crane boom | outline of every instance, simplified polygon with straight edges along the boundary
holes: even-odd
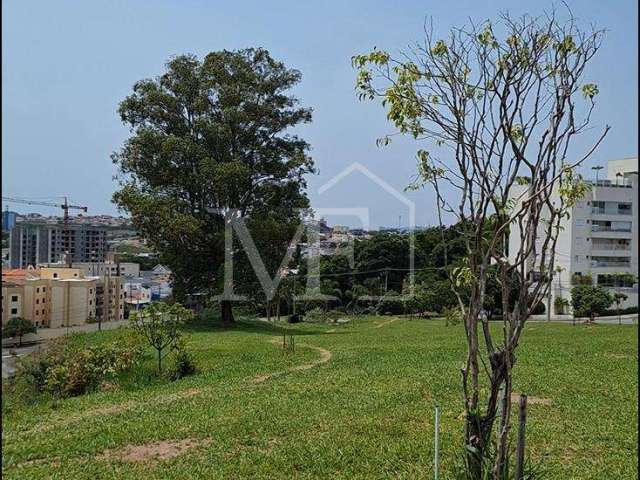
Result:
[[[65,227],[68,231],[69,219],[68,211],[71,209],[81,210],[87,213],[88,207],[84,206],[72,205],[69,204],[66,196],[65,195],[63,204],[30,200],[10,197],[1,196],[2,200],[7,202],[23,204],[49,206],[58,207],[63,209],[63,222]],[[67,261],[67,265],[70,269],[72,266],[72,257],[71,252],[67,251],[66,253]]]
[[[7,202],[14,203],[33,205],[37,205],[58,207],[64,209],[75,209],[82,210],[86,212],[87,208],[86,206],[70,205],[66,202],[66,196],[64,204],[47,202],[38,201],[2,196],[2,200]]]

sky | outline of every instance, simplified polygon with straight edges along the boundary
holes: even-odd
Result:
[[[161,74],[168,58],[189,52],[201,57],[214,50],[263,47],[289,67],[302,71],[302,81],[293,92],[305,106],[313,108],[313,122],[296,129],[311,145],[318,174],[308,178],[308,193],[313,207],[333,223],[374,228],[381,226],[407,226],[412,222],[409,202],[415,205],[415,224],[434,225],[437,221],[432,190],[404,194],[403,190],[416,172],[416,142],[404,138],[381,150],[374,140],[393,131],[380,104],[359,102],[354,92],[355,73],[350,62],[351,55],[369,52],[374,46],[395,53],[421,38],[425,19],[431,16],[437,32],[444,34],[452,27],[462,25],[470,18],[479,23],[507,9],[514,15],[539,15],[553,4],[544,2],[460,0],[453,2],[417,1],[244,1],[222,2],[186,0],[163,1],[119,0],[68,1],[2,0],[2,195],[52,202],[67,194],[74,203],[89,206],[88,214],[119,214],[110,199],[117,186],[113,178],[116,171],[109,157],[130,134],[116,113],[118,103],[129,94],[135,81]],[[638,77],[637,2],[630,0],[566,0],[577,19],[608,29],[604,44],[590,66],[587,78],[599,85],[598,105],[592,122],[596,128],[611,124],[612,130],[584,170],[612,159],[638,155]],[[18,212],[37,211],[44,214],[61,214],[58,208],[9,205]]]

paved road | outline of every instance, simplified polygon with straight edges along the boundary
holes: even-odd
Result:
[[[42,347],[42,344],[31,344],[16,348],[4,347],[2,349],[2,374],[3,378],[7,378],[13,375],[15,371],[15,363],[18,358],[38,350]]]

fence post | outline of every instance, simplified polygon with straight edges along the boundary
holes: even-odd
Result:
[[[435,407],[435,437],[434,468],[434,479],[437,480],[439,479],[439,426],[440,414],[439,407],[437,404]]]
[[[516,462],[515,479],[519,480],[523,479],[525,454],[525,433],[526,421],[527,399],[527,395],[521,394],[519,402],[519,422],[518,439],[516,453]]]

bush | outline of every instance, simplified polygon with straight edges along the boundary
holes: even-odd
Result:
[[[184,344],[180,344],[174,351],[174,362],[170,371],[169,377],[173,380],[177,380],[193,374],[196,372],[196,366],[192,356],[185,348]]]
[[[404,304],[400,296],[396,293],[390,290],[381,300],[377,305],[376,310],[378,314],[387,315],[398,315],[404,313]]]
[[[22,358],[18,363],[15,377],[12,381],[13,386],[12,390],[24,401],[33,400],[38,394],[47,393],[63,398],[81,395],[97,389],[104,381],[112,379],[118,374],[130,369],[139,362],[144,353],[144,347],[132,337],[126,337],[115,342],[88,346],[74,346],[65,339],[59,339],[51,342],[47,349]]]
[[[601,316],[616,316],[619,314],[621,315],[636,314],[640,311],[639,310],[638,306],[633,306],[631,307],[621,308],[618,313],[618,309],[608,309],[602,312]]]
[[[457,307],[445,307],[443,310],[443,315],[445,319],[445,325],[455,325],[459,324],[462,320],[462,313],[460,307],[456,306]]]
[[[565,310],[570,304],[568,300],[564,298],[560,297],[555,297],[554,304],[554,308],[555,314],[561,315],[560,314],[565,314]]]
[[[609,291],[602,287],[587,285],[574,286],[571,291],[572,303],[575,317],[589,317],[592,319],[596,316],[600,315],[610,307],[613,302],[613,298]]]

